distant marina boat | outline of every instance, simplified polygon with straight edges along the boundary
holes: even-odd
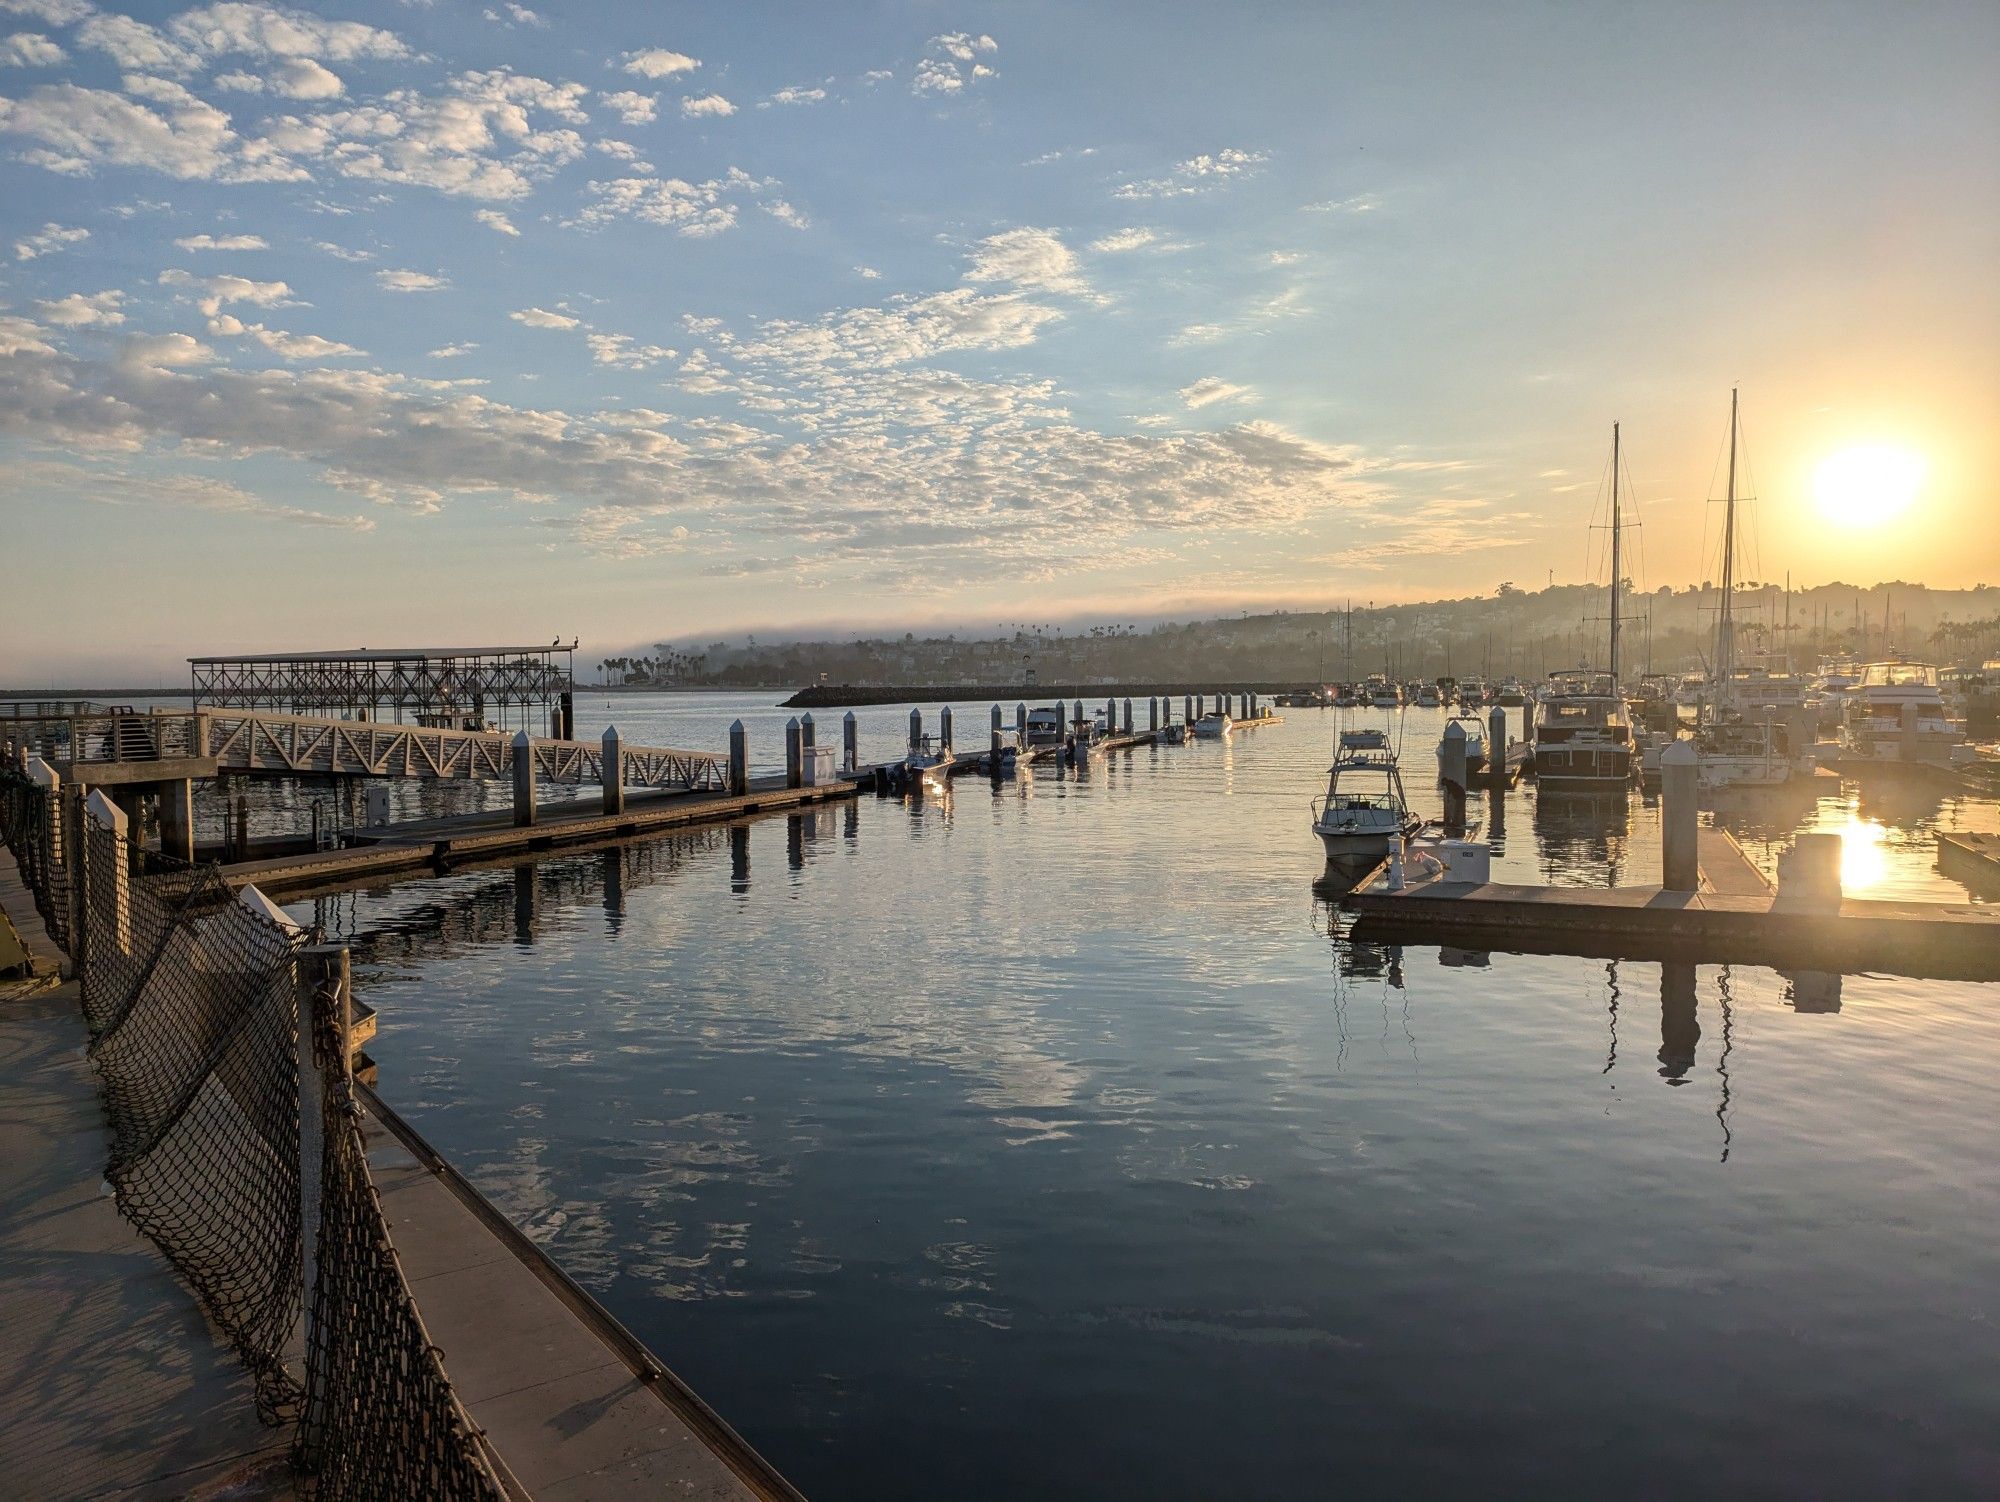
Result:
[[[1343,731],[1337,742],[1335,759],[1329,770],[1326,794],[1313,802],[1313,830],[1321,841],[1329,865],[1372,864],[1388,855],[1392,840],[1414,835],[1424,822],[1411,814],[1401,780],[1399,766],[1385,733],[1380,728]]]
[[[1465,738],[1465,765],[1468,773],[1476,774],[1484,768],[1487,758],[1484,722],[1476,715],[1462,712],[1451,719],[1446,725],[1457,724],[1462,728]],[[1445,757],[1444,743],[1441,738],[1437,751],[1441,775],[1444,767]]]
[[[904,758],[903,767],[909,786],[923,785],[927,790],[943,790],[956,759],[952,748],[937,741],[927,732]]]
[[[1229,714],[1219,709],[1203,714],[1193,725],[1193,735],[1199,739],[1226,739],[1232,734],[1235,722]]]
[[[1527,696],[1526,691],[1519,679],[1511,676],[1504,679],[1495,691],[1493,702],[1505,707],[1520,707],[1525,705]]]
[[[1417,688],[1415,702],[1418,708],[1436,708],[1441,706],[1441,700],[1438,689],[1434,684],[1424,683]]]
[[[1064,707],[1059,705],[1052,707],[1040,707],[1029,710],[1023,733],[1023,743],[1030,748],[1062,744],[1064,737]]]
[[[1382,678],[1371,678],[1365,688],[1368,703],[1373,707],[1387,709],[1400,708],[1403,703],[1402,691],[1398,686]]]
[[[1844,753],[1854,759],[1882,763],[1914,761],[1934,765],[1949,765],[1958,759],[1965,735],[1949,718],[1941,692],[1938,669],[1929,663],[1897,661],[1871,663],[1864,668],[1859,683],[1848,696],[1841,738]],[[1912,722],[1906,735],[1905,716]]]

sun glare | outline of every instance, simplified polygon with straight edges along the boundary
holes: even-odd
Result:
[[[1903,449],[1877,445],[1848,448],[1828,456],[1818,467],[1815,486],[1820,511],[1828,521],[1847,527],[1877,527],[1898,518],[1914,502],[1926,470],[1921,456]]]

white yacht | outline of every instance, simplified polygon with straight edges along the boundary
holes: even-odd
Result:
[[[1633,749],[1629,713],[1610,673],[1553,672],[1534,710],[1532,729],[1534,775],[1544,791],[1610,791],[1631,782]]]
[[[926,732],[905,757],[903,764],[906,777],[911,786],[922,785],[930,789],[943,789],[957,758],[950,746],[938,741]]]
[[[1465,735],[1466,770],[1475,775],[1485,767],[1487,757],[1484,721],[1478,715],[1462,711],[1447,722],[1447,730],[1452,723],[1461,726]],[[1441,776],[1445,759],[1444,741],[1441,737],[1437,751]]]
[[[1699,672],[1690,672],[1681,677],[1673,695],[1674,702],[1679,707],[1699,710],[1706,702],[1708,697],[1708,681],[1706,676]]]
[[[1210,711],[1195,721],[1192,731],[1195,737],[1201,739],[1226,739],[1232,734],[1235,722],[1226,711],[1218,709]]]
[[[1369,680],[1364,689],[1369,705],[1378,708],[1400,708],[1403,703],[1402,690],[1396,685],[1383,678],[1377,677]]]
[[[1422,708],[1437,708],[1442,705],[1438,689],[1433,683],[1425,682],[1418,686],[1415,697],[1415,705]]]
[[[1938,670],[1929,663],[1899,661],[1869,663],[1848,698],[1841,738],[1844,754],[1858,760],[1885,762],[1913,761],[1948,766],[1965,739],[1960,728],[1949,719],[1940,690]],[[1913,731],[1905,736],[1905,714],[1914,709]]]
[[[1371,865],[1389,855],[1391,840],[1412,836],[1424,822],[1411,814],[1403,789],[1398,764],[1385,733],[1379,729],[1344,730],[1339,737],[1325,795],[1313,802],[1313,830],[1321,840],[1329,865]]]

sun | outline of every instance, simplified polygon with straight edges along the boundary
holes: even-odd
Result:
[[[1913,504],[1926,473],[1922,457],[1907,450],[1884,445],[1855,446],[1834,453],[1821,462],[1816,473],[1815,488],[1820,511],[1827,520],[1842,526],[1857,528],[1877,527],[1896,519]]]

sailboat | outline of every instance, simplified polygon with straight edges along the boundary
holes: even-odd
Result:
[[[1631,781],[1633,748],[1629,712],[1619,687],[1622,578],[1621,448],[1620,425],[1614,423],[1612,456],[1609,647],[1609,671],[1601,673],[1584,670],[1550,673],[1547,688],[1539,698],[1533,716],[1533,768],[1540,788],[1550,791],[1615,791]]]
[[[1728,471],[1722,549],[1721,586],[1709,692],[1698,718],[1694,739],[1699,759],[1699,785],[1706,789],[1779,786],[1793,775],[1793,756],[1781,740],[1770,709],[1755,720],[1746,719],[1738,693],[1747,682],[1737,669],[1734,612],[1740,421],[1739,393],[1732,388]],[[1803,751],[1809,765],[1812,753]]]

